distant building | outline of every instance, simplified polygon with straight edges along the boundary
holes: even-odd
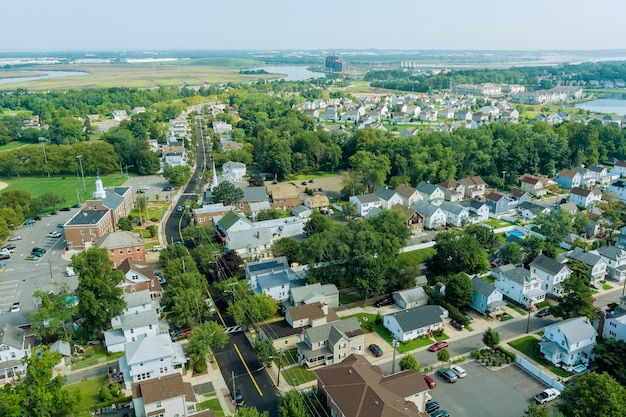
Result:
[[[331,72],[346,72],[349,68],[349,64],[343,60],[340,56],[336,55],[328,56],[326,59],[325,70]]]

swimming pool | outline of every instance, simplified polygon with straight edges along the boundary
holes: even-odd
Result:
[[[524,234],[521,232],[514,230],[510,231],[505,233],[507,237],[511,236],[516,237],[520,239],[524,238]]]

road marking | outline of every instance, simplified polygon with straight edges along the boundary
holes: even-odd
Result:
[[[233,326],[229,327],[225,327],[224,331],[229,334],[233,333],[242,332],[243,330],[244,329],[240,326]]]
[[[263,396],[263,392],[261,390],[247,365],[242,356],[236,344],[232,343],[238,355],[253,383],[257,389],[257,392],[258,390],[260,396]]]
[[[226,327],[225,321],[220,313],[219,308],[218,309],[213,298],[209,290],[207,289],[206,291],[214,306],[218,316],[224,328],[225,327]]]

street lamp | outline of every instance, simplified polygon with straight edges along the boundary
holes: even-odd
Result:
[[[395,372],[395,362],[396,352],[396,348],[399,344],[396,338],[394,337],[392,341],[393,353],[392,363],[392,367],[391,374],[393,375]]]
[[[77,155],[76,157],[79,161],[81,173],[83,185],[85,195],[86,193],[86,186],[85,181],[83,168],[82,161],[82,155]]]
[[[39,137],[38,139],[39,141],[42,145],[43,154],[45,162],[46,168],[48,175],[49,178],[50,176],[50,172],[48,166],[48,162],[44,144],[47,140],[43,137]]]
[[[126,178],[128,178],[129,177],[128,170],[129,167],[134,167],[134,165],[125,165],[126,174]]]

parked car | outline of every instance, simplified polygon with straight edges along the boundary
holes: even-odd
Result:
[[[62,211],[66,212],[71,211],[71,209],[68,205],[68,207],[64,207],[59,210]]]
[[[604,232],[600,233],[599,232],[596,236],[596,238],[604,238],[608,235]]]
[[[373,353],[375,357],[381,357],[383,354],[383,352],[381,348],[376,344],[370,344],[369,346],[369,350]]]
[[[465,328],[464,324],[461,323],[456,320],[452,320],[451,323],[452,327],[453,327],[458,330],[463,330]]]
[[[387,297],[377,301],[375,304],[376,307],[379,308],[384,306],[391,305],[395,302],[394,301],[392,297]]]
[[[449,345],[447,342],[443,341],[442,341],[434,344],[429,347],[429,351],[434,352],[436,352],[440,350],[448,347]]]
[[[165,185],[167,186],[164,186],[162,190],[165,191],[170,191],[174,188],[170,185]]]
[[[41,258],[44,254],[45,253],[39,252],[33,252],[28,256],[33,256],[39,258]]]
[[[548,388],[543,391],[535,396],[534,399],[538,404],[544,404],[553,400],[557,399],[560,395],[561,393],[557,390],[553,388]]]
[[[21,310],[21,306],[20,302],[17,302],[13,303],[9,311],[9,312],[13,313],[14,312],[19,312]]]
[[[12,244],[9,244],[2,247],[3,251],[5,249],[9,251],[11,253],[13,253],[16,248],[16,245]]]
[[[424,379],[431,390],[432,389],[436,387],[436,383],[434,379],[430,376],[428,375],[423,375]]]
[[[31,252],[34,253],[36,252],[39,253],[45,254],[47,252],[46,249],[39,247],[34,247]]]
[[[447,382],[452,383],[456,382],[458,378],[456,374],[450,369],[442,368],[440,368],[437,372],[437,374],[447,381]]]
[[[15,235],[10,237],[9,236],[8,241],[17,241],[22,239],[21,235]]]
[[[152,247],[152,251],[155,252],[160,251],[166,248],[165,247],[164,245],[156,245]]]
[[[449,413],[445,410],[440,409],[431,414],[430,413],[430,417],[449,417]]]
[[[425,410],[427,413],[431,413],[438,410],[440,407],[438,402],[434,401],[428,401],[425,406]]]
[[[35,261],[39,259],[39,256],[33,255],[35,254],[32,254],[28,255],[25,259],[28,261]]]
[[[60,238],[62,235],[63,234],[57,231],[55,231],[47,234],[46,236],[52,238]]]
[[[544,317],[550,315],[550,308],[544,308],[540,310],[539,310],[536,315],[538,317]]]
[[[469,321],[467,322],[472,323],[474,321],[472,317],[467,313],[465,313],[464,316]]]
[[[180,212],[184,211],[183,210],[183,206],[178,205],[180,206],[177,207],[177,211]]]
[[[457,365],[454,365],[450,367],[450,370],[455,373],[458,378],[465,378],[467,375],[465,370],[461,367]]]
[[[149,190],[149,186],[145,185],[142,185],[137,189],[142,190]]]
[[[81,208],[81,205],[79,204],[75,204],[70,207],[72,208]]]
[[[306,186],[307,184],[307,182],[306,181],[302,181],[301,184],[301,185]]]
[[[2,252],[4,253],[0,253],[0,260],[3,260],[10,259],[11,256],[10,255],[8,252]]]
[[[245,401],[239,389],[235,389],[234,392],[231,392],[231,395],[233,399],[235,402],[236,406],[243,406],[245,403]]]

